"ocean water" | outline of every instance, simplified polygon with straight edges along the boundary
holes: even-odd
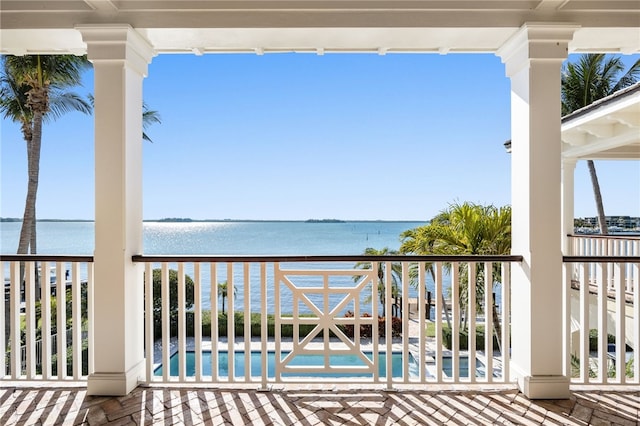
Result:
[[[400,235],[403,231],[427,224],[423,222],[353,222],[331,223],[281,222],[243,222],[226,221],[222,222],[145,222],[143,226],[143,254],[170,254],[183,255],[196,254],[219,255],[268,255],[351,255],[362,254],[367,247],[397,249],[401,246]],[[37,222],[38,254],[59,254],[92,255],[94,250],[94,222]],[[1,222],[0,227],[0,252],[4,254],[16,253],[21,222]]]
[[[400,235],[403,231],[424,225],[426,222],[351,222],[329,223],[285,222],[245,222],[226,221],[222,222],[145,222],[143,226],[143,254],[192,255],[361,255],[367,247],[379,249],[386,247],[395,251],[401,246]],[[94,250],[94,222],[37,222],[38,254],[60,254],[91,255]],[[1,236],[0,251],[5,254],[16,253],[21,223],[3,221],[0,225]],[[249,272],[250,287],[249,298],[252,311],[260,311],[260,282],[258,265],[251,265]],[[236,291],[235,306],[241,309],[245,299],[244,272],[239,265],[233,265],[232,274]],[[211,276],[209,267],[202,270],[203,289],[202,294],[203,308],[209,308],[212,298],[210,288]],[[351,268],[354,264],[340,265],[330,264],[283,264],[283,269],[288,267],[317,269],[343,267]],[[275,301],[273,291],[273,270],[268,269],[268,310],[272,312]],[[296,278],[295,285],[308,286],[321,285],[315,277],[301,276]],[[294,295],[282,285],[282,306],[293,306]],[[353,278],[343,276],[332,278],[331,284],[339,286],[353,286]],[[219,265],[217,273],[217,283],[228,279],[227,265]],[[298,301],[300,312],[311,312],[303,301]],[[341,300],[341,295],[334,295],[328,303],[333,306]],[[186,265],[185,272],[193,277],[193,265]],[[318,306],[326,302],[317,297],[310,297]],[[410,297],[415,297],[415,290],[411,290]]]

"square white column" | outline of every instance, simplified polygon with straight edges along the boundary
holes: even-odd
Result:
[[[88,395],[125,395],[137,386],[140,378],[144,376],[143,299],[143,268],[132,262],[132,255],[142,253],[142,83],[153,53],[151,46],[128,25],[77,26],[88,48],[88,58],[94,64],[95,96],[95,228],[93,337],[94,345],[94,371],[90,372],[88,383]]]
[[[529,398],[569,398],[569,379],[564,373],[563,336],[564,332],[563,299],[562,243],[563,214],[561,188],[561,115],[560,102],[562,61],[567,57],[568,45],[577,27],[570,25],[527,24],[497,52],[506,65],[506,71],[511,80],[512,91],[511,102],[512,137],[511,153],[512,165],[512,253],[524,256],[523,262],[512,268],[511,323],[512,358],[511,367],[521,391]]]
[[[575,215],[574,210],[574,206],[575,188],[574,184],[575,180],[575,170],[577,162],[576,158],[562,158],[562,208],[563,224],[562,233],[564,241],[563,248],[564,255],[572,255],[571,248],[571,240],[566,236],[574,233],[574,219]]]

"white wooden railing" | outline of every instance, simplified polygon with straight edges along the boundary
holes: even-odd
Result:
[[[565,352],[567,356],[566,374],[572,377],[572,382],[579,384],[640,384],[640,363],[636,361],[640,355],[640,256],[564,256],[566,301],[565,309],[566,315],[565,331],[567,338]]]
[[[160,324],[150,314],[145,318],[146,383],[176,383],[251,384],[264,388],[283,383],[355,383],[383,385],[389,388],[404,384],[510,383],[509,357],[510,309],[510,263],[521,261],[519,256],[317,256],[286,257],[162,256],[134,256],[134,261],[145,263],[145,310],[152,313],[154,297],[160,296],[162,306],[157,306]],[[384,312],[393,313],[394,295],[392,271],[394,263],[401,267],[397,272],[398,290],[403,295],[414,293],[418,310],[409,318],[408,297],[402,298],[402,318],[393,320],[389,314],[382,320],[383,306],[378,303],[379,270],[383,271],[381,289],[385,299]],[[253,336],[249,320],[237,325],[222,314],[216,283],[227,281],[226,312],[235,312],[237,316],[254,317],[254,328],[261,328]],[[435,309],[432,338],[425,333],[427,284],[434,293]],[[451,350],[441,344],[448,320],[442,308],[444,298],[451,299]],[[464,324],[469,331],[468,349],[462,349],[460,334]],[[489,331],[481,342],[476,342],[476,331],[483,328]],[[189,278],[193,279],[193,307],[187,308],[190,291]],[[463,298],[470,301],[463,310],[460,303],[460,288],[466,288]],[[501,330],[496,339],[502,351],[493,349],[494,328]],[[154,291],[153,269],[159,269],[160,281]],[[175,290],[171,290],[170,270],[177,272]],[[494,291],[499,302],[499,312],[493,309]],[[459,360],[469,360],[467,370]],[[173,293],[175,312],[170,308]],[[353,268],[358,262],[367,268]],[[468,279],[470,286],[460,286]],[[341,354],[350,361],[338,359]]]
[[[510,311],[510,268],[519,256],[486,257],[342,256],[292,257],[134,256],[133,261],[144,264],[145,311],[153,312],[155,291],[160,296],[158,306],[161,322],[154,323],[153,315],[145,315],[145,323],[146,383],[226,384],[259,386],[265,389],[279,383],[344,383],[380,385],[389,388],[405,384],[510,383],[509,355]],[[6,301],[0,305],[0,330],[8,329],[10,334],[0,333],[0,347],[6,347],[6,362],[0,364],[0,381],[85,381],[92,368],[92,310],[93,264],[90,256],[31,256],[3,255],[1,261]],[[628,357],[638,358],[640,337],[640,260],[637,256],[597,257],[565,257],[567,374],[578,384],[637,384],[640,377],[639,365],[625,362]],[[61,302],[53,310],[51,274],[62,277],[71,272],[65,286],[70,294],[70,310]],[[254,319],[254,333],[250,322],[224,322],[216,283],[228,281],[225,312]],[[432,291],[434,318],[427,334],[420,325],[427,324],[426,290]],[[398,293],[411,297],[394,298],[393,275],[385,273],[398,263]],[[450,318],[452,337],[450,350],[441,344]],[[589,351],[589,330],[597,330],[597,350]],[[381,290],[385,300],[384,306],[378,303],[379,268],[383,271]],[[161,271],[159,290],[153,289],[153,272],[156,268]],[[176,270],[178,284],[172,293],[169,278],[171,269]],[[470,329],[468,349],[462,348],[462,329]],[[485,328],[493,331],[477,343],[475,331]],[[193,304],[187,308],[190,293],[187,276],[193,279]],[[392,320],[390,315],[379,321],[383,313],[402,312],[401,318]],[[357,361],[353,366],[336,359],[339,354]],[[24,350],[11,351],[12,343],[24,340]],[[318,354],[319,361],[298,363],[299,359]],[[492,337],[498,327],[499,350],[494,350]],[[42,301],[36,303],[36,284],[41,284]],[[608,347],[606,335],[623,344]],[[20,287],[21,263],[24,267],[25,289]],[[89,354],[83,364],[82,347],[88,345]],[[58,325],[56,342],[52,330],[53,318]],[[492,306],[494,291],[499,309],[484,309]],[[70,369],[56,369],[56,358]],[[416,310],[410,309],[409,299],[417,299]],[[258,353],[253,366],[251,357],[243,357],[251,352]],[[168,301],[175,298],[175,313]],[[470,360],[467,370],[460,360]],[[40,343],[36,338],[37,329],[41,330]],[[462,287],[468,277],[471,285]],[[461,305],[460,298],[471,301]]]
[[[616,235],[568,235],[569,243],[569,253],[566,255],[575,256],[631,257],[640,256],[640,236]],[[621,281],[625,292],[631,294],[634,292],[633,284],[636,282],[637,274],[631,263],[623,264],[625,276],[625,280]],[[611,291],[615,291],[614,285],[616,281],[614,275],[614,269],[608,268],[605,275],[606,281],[606,287]],[[589,282],[593,285],[596,281],[596,264],[590,264],[588,275]],[[579,273],[577,269],[573,271],[575,280]]]
[[[92,322],[93,260],[90,256],[38,255],[3,255],[0,264],[4,288],[4,297],[0,307],[0,347],[5,349],[4,362],[0,363],[0,380],[23,381],[48,381],[52,380],[84,382],[92,369],[92,335],[91,328]],[[61,295],[63,302],[52,303]],[[35,338],[39,329],[41,337]],[[84,358],[83,351],[90,352]]]

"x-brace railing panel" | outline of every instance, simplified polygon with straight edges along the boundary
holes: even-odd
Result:
[[[274,268],[276,347],[275,382],[281,381],[284,375],[289,376],[335,374],[359,374],[371,375],[375,382],[379,376],[379,361],[377,351],[373,351],[370,358],[362,348],[361,325],[371,327],[371,342],[374,348],[378,345],[377,267],[374,262],[372,269],[359,270],[351,269],[321,270],[281,269],[278,262]],[[291,352],[282,352],[280,345],[281,339],[280,334],[283,326],[293,326],[293,338]],[[281,296],[285,292],[291,292],[292,306],[283,306]],[[301,281],[309,282],[309,276],[322,281],[321,285],[297,285]],[[300,331],[305,324],[314,327],[304,335]],[[345,363],[343,355],[350,355],[355,362]],[[352,327],[353,333],[351,337],[344,330]],[[349,307],[349,316],[344,315]],[[340,281],[339,285],[333,281]]]

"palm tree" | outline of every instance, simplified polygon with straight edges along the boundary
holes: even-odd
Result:
[[[399,252],[421,255],[492,255],[509,254],[511,246],[511,208],[507,207],[498,208],[492,205],[486,206],[466,202],[462,204],[455,203],[431,220],[428,225],[405,231],[402,235],[402,244]],[[465,289],[468,278],[467,270],[460,265],[461,273],[460,305],[463,310],[466,306],[467,300]],[[485,286],[481,282],[476,286],[478,309],[483,309],[479,303],[483,300]],[[482,265],[476,265],[478,281],[484,280]],[[493,275],[499,282],[500,272],[496,265]],[[427,265],[429,269],[433,275],[433,265]],[[446,312],[448,324],[451,328],[448,312]],[[445,268],[450,270],[451,264],[445,264]],[[499,334],[499,324],[496,330]],[[443,308],[447,305],[443,302]]]
[[[80,85],[82,72],[91,65],[85,56],[63,55],[28,55],[26,56],[4,56],[1,79],[0,98],[0,109],[4,117],[19,123],[27,146],[28,172],[28,186],[22,225],[17,254],[37,253],[36,238],[36,199],[39,177],[40,154],[42,138],[42,124],[49,119],[55,119],[70,111],[79,111],[87,114],[91,112],[91,105],[87,100],[72,92],[66,91],[71,87]]]
[[[225,310],[225,300],[228,296],[228,283],[229,282],[226,281],[218,283],[218,296],[222,298],[222,311],[224,314]],[[237,290],[235,286],[233,286],[233,293],[234,297],[236,296],[237,292]]]
[[[142,116],[143,132],[142,137],[144,141],[152,142],[151,138],[150,138],[146,132],[150,125],[155,124],[161,124],[161,119],[160,115],[158,111],[149,109],[148,105],[143,102],[143,118]]]
[[[378,280],[377,287],[379,300],[382,305],[382,316],[386,317],[386,296],[385,286],[386,264],[385,262],[378,262],[377,276]],[[391,266],[390,274],[392,282],[392,297],[396,298],[399,294],[399,290],[401,283],[402,271],[402,267],[400,263],[394,262]],[[396,255],[399,253],[386,247],[378,251],[376,248],[366,248],[363,255],[374,256]],[[359,262],[354,265],[354,269],[371,269],[371,262]],[[358,281],[361,276],[354,276],[354,281]]]
[[[619,57],[612,57],[608,58],[603,54],[587,54],[581,56],[576,63],[568,62],[563,69],[561,80],[562,86],[561,96],[562,104],[562,116],[566,115],[591,104],[595,101],[601,99],[635,83],[640,75],[640,60],[636,61],[619,79],[619,74],[624,71],[624,65]],[[593,188],[601,234],[608,234],[600,188],[593,160],[586,160]]]

